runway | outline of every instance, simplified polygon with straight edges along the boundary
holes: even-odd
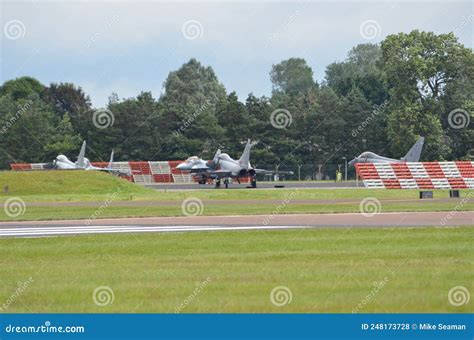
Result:
[[[474,226],[474,211],[460,211],[458,212],[378,213],[372,216],[355,213],[331,214],[260,215],[236,216],[209,216],[175,217],[129,218],[114,219],[88,220],[5,222],[0,222],[0,238],[15,237],[41,237],[92,234],[170,232],[225,231],[265,230],[299,229],[306,228],[323,228],[398,227],[419,227],[428,226],[437,227]]]
[[[282,199],[268,199],[262,200],[252,199],[244,200],[223,199],[219,200],[211,199],[204,199],[202,201],[204,205],[232,205],[241,204],[252,205],[256,204],[263,205],[278,205],[282,203]],[[129,207],[134,206],[149,207],[172,206],[181,206],[182,201],[175,201],[139,200],[137,201],[111,201],[109,206],[124,206]],[[104,201],[92,201],[70,202],[53,202],[28,202],[28,206],[35,207],[58,207],[62,206],[66,207],[70,206],[91,207],[99,207],[104,204]],[[320,204],[359,204],[361,199],[293,199],[287,202],[288,205],[309,204],[315,205]],[[453,202],[454,198],[434,198],[429,200],[411,199],[381,199],[380,203],[387,203],[408,202],[414,204],[430,204],[434,202]]]
[[[324,189],[358,188],[364,188],[362,181],[357,182],[353,180],[342,182],[326,181],[283,181],[279,182],[267,181],[258,181],[256,189],[277,189],[281,187],[292,189],[296,188],[303,189],[319,188]],[[146,187],[158,190],[191,190],[214,189],[214,185],[210,184],[200,185],[196,183],[149,183],[143,185]],[[245,189],[250,183],[244,183],[240,184],[236,183],[229,184],[229,189]],[[225,190],[224,184],[222,183],[220,188],[215,190]]]

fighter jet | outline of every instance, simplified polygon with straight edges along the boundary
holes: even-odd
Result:
[[[350,165],[354,165],[356,163],[393,163],[414,162],[418,162],[420,158],[424,142],[424,137],[420,137],[417,141],[403,158],[399,159],[394,159],[378,155],[372,152],[366,151],[359,155],[349,162]]]
[[[86,170],[103,171],[113,173],[119,175],[130,175],[130,173],[122,170],[117,170],[112,168],[113,164],[114,150],[112,150],[109,163],[105,168],[93,166],[88,159],[85,157],[86,141],[83,141],[78,157],[76,162],[73,162],[64,155],[58,155],[53,162],[53,168],[63,170]]]
[[[293,171],[275,171],[253,168],[250,163],[250,151],[252,145],[250,139],[248,139],[242,155],[238,160],[234,160],[226,153],[221,153],[221,150],[217,150],[216,154],[212,160],[207,162],[198,157],[194,156],[187,159],[185,162],[178,164],[177,169],[184,171],[190,171],[193,176],[198,177],[198,184],[205,184],[209,178],[215,180],[215,184],[216,188],[220,187],[221,179],[224,179],[225,186],[228,187],[228,178],[235,178],[239,184],[242,177],[251,177],[251,188],[257,188],[257,183],[256,174],[293,174]]]
[[[215,174],[215,176],[206,176],[210,173],[215,173],[217,170],[218,158],[221,154],[221,150],[219,148],[211,161],[206,161],[196,156],[192,156],[183,162],[178,164],[176,168],[182,171],[189,171],[194,176],[198,178],[198,184],[205,184],[208,178],[217,178],[219,173]]]

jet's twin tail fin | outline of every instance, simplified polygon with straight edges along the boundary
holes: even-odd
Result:
[[[218,149],[215,154],[212,160],[213,165],[215,166],[218,164],[220,153],[221,155],[221,151],[222,150]]]
[[[77,167],[81,168],[85,168],[85,161],[84,159],[85,157],[86,141],[84,140],[80,150],[80,152],[78,156],[77,161],[76,163]]]
[[[112,149],[109,162],[107,166],[107,168],[112,169],[114,156],[114,150]]]
[[[403,160],[407,162],[418,162],[420,158],[422,150],[424,143],[424,137],[422,137],[418,139],[418,140],[408,152],[402,159]]]
[[[250,139],[248,139],[242,155],[239,160],[239,163],[243,166],[249,167],[250,165],[250,157],[251,143]]]

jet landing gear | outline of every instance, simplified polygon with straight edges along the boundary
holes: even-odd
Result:
[[[220,188],[221,186],[221,180],[219,179],[218,178],[215,182],[215,188]],[[224,183],[226,189],[227,189],[229,185],[229,181],[226,177],[224,180]]]
[[[256,176],[252,176],[251,181],[251,188],[257,188],[257,181]]]

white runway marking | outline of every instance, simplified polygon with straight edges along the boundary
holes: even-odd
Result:
[[[0,229],[0,237],[22,237],[26,236],[31,237],[57,236],[64,235],[93,234],[124,233],[167,232],[178,232],[201,231],[227,231],[250,230],[263,230],[286,229],[296,229],[309,228],[302,226],[263,226],[259,225],[251,226],[123,226],[95,225],[93,226],[69,226],[47,227],[21,227]]]

